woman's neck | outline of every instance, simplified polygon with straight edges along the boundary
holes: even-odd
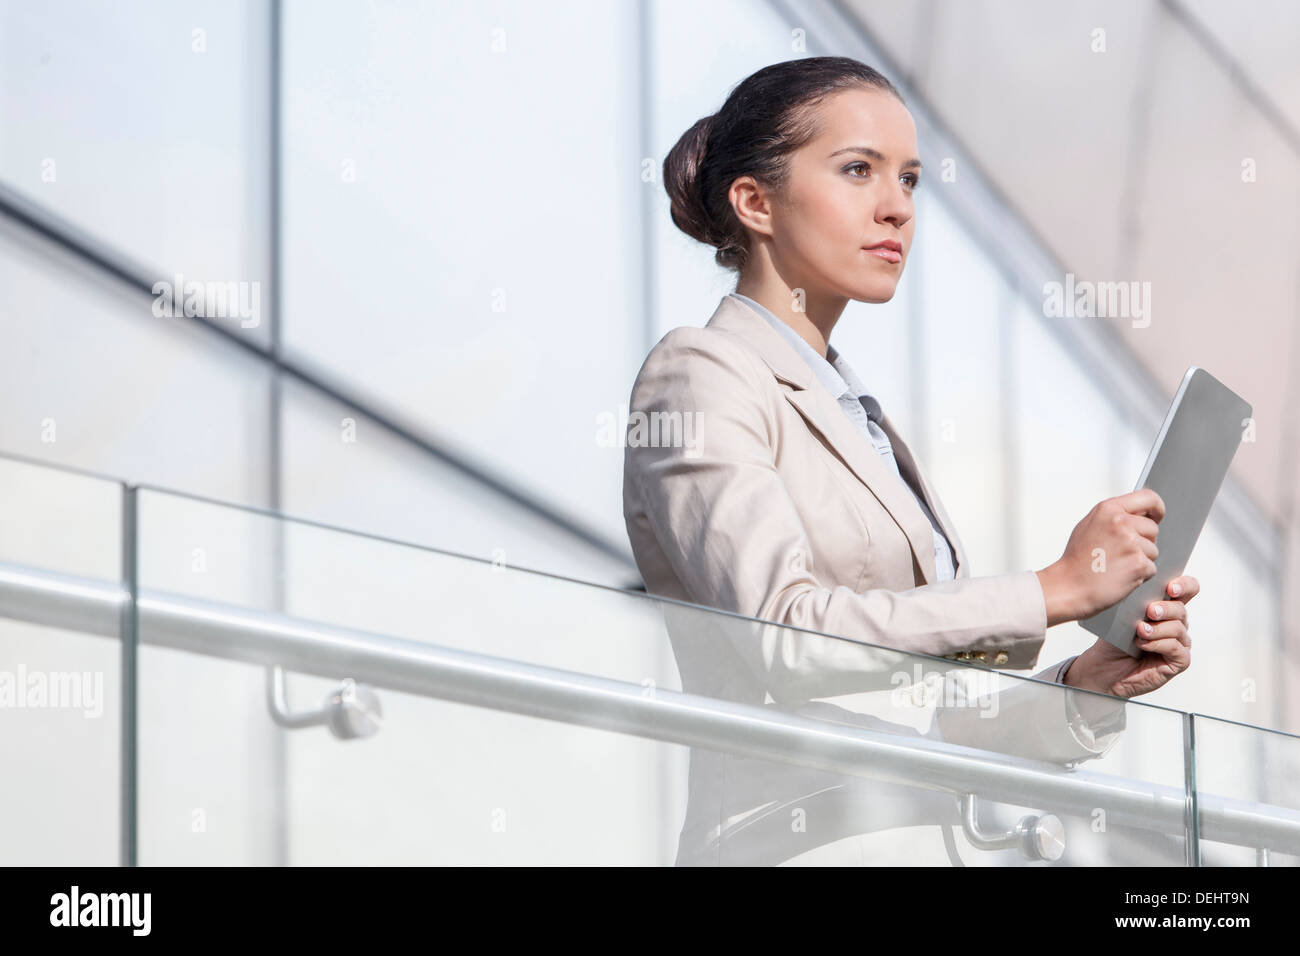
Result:
[[[812,301],[804,294],[799,294],[779,280],[765,283],[742,281],[737,284],[736,292],[758,302],[787,324],[821,356],[826,358],[830,335],[846,304],[846,299],[819,299]]]

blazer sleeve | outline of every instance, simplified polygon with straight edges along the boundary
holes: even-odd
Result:
[[[1014,685],[957,705],[936,707],[933,728],[941,740],[1022,758],[1065,763],[1077,763],[1106,756],[1126,729],[1126,702],[1118,697],[1094,703],[1092,719],[1085,716],[1078,702],[1085,693],[1061,684],[1061,677],[1075,657],[1071,657],[1033,676],[1036,680],[1017,680]],[[1059,686],[1051,686],[1036,681],[1049,681]]]
[[[792,627],[936,657],[963,651],[986,651],[989,665],[1021,670],[1034,666],[1047,631],[1045,599],[1033,571],[944,581],[899,592],[880,589],[856,590],[823,582],[802,557],[811,553],[808,536],[774,461],[776,411],[771,388],[764,389],[769,373],[719,330],[680,328],[670,332],[653,348],[634,384],[629,406],[631,424],[643,416],[697,414],[694,445],[626,441],[625,476],[635,485],[655,537],[692,602],[785,626],[763,629],[760,639],[738,648],[775,698],[808,699],[888,687],[879,653],[846,641],[835,641],[786,629]]]

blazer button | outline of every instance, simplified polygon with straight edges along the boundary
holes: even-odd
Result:
[[[1007,652],[1003,651],[998,651],[993,662],[999,665],[1007,663],[1009,658]]]

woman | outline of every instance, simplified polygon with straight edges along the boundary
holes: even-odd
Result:
[[[738,84],[717,114],[696,122],[667,154],[663,171],[674,223],[693,238],[716,248],[715,260],[739,274],[735,293],[725,296],[706,326],[674,328],[652,349],[634,384],[625,460],[624,507],[630,541],[649,592],[768,621],[893,648],[1012,669],[1034,667],[1048,626],[1085,618],[1115,604],[1155,572],[1157,526],[1165,507],[1155,492],[1145,489],[1099,502],[1076,526],[1060,559],[1043,570],[970,578],[965,552],[940,501],[890,421],[828,341],[848,301],[883,303],[893,298],[915,234],[914,194],[921,177],[914,123],[899,94],[879,72],[851,58],[815,57],[769,65]],[[1186,574],[1169,582],[1168,599],[1152,603],[1136,637],[1143,654],[1137,660],[1104,641],[1034,676],[1127,699],[1156,689],[1190,666],[1186,603],[1199,592],[1198,580]],[[836,642],[801,643],[787,635],[764,646],[739,649],[763,694],[806,701],[865,688],[864,672]],[[685,421],[692,441],[663,441],[643,433],[644,423]],[[683,679],[713,692],[707,672],[683,666]]]

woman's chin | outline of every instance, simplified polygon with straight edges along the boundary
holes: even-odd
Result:
[[[872,304],[881,304],[890,301],[895,295],[897,288],[897,282],[875,283],[855,291],[851,298],[857,301]]]

